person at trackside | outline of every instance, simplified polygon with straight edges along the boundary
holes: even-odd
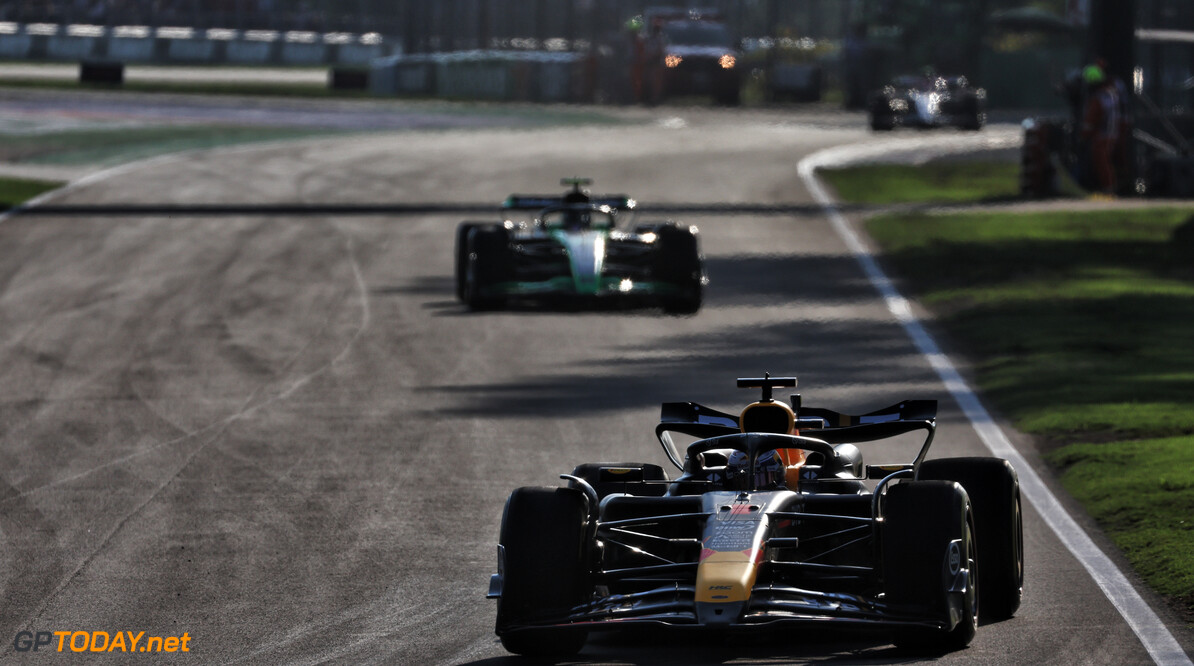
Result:
[[[1092,63],[1083,70],[1083,78],[1089,90],[1083,116],[1081,132],[1088,147],[1092,174],[1099,193],[1104,196],[1113,196],[1116,190],[1115,150],[1118,143],[1121,122],[1120,115],[1121,108],[1117,90],[1101,67]]]
[[[1125,174],[1129,173],[1128,139],[1132,133],[1132,118],[1129,108],[1131,100],[1131,94],[1123,78],[1115,75],[1109,67],[1106,59],[1100,57],[1094,62],[1101,68],[1109,82],[1116,92],[1117,100],[1118,123],[1117,138],[1114,144],[1112,158],[1117,177],[1117,185],[1122,187]]]

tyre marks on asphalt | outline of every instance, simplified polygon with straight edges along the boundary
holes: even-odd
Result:
[[[53,522],[47,519],[37,520],[39,515],[32,500],[35,496],[64,489],[102,473],[126,468],[131,463],[157,452],[176,451],[182,458],[173,460],[164,476],[125,511],[72,563],[70,552],[28,554],[23,563],[37,562],[38,572],[25,572],[42,581],[57,581],[53,588],[37,592],[31,590],[39,599],[28,598],[25,617],[19,626],[30,628],[128,524],[169,487],[197,456],[214,444],[224,440],[233,426],[292,396],[352,354],[354,346],[369,326],[372,319],[369,290],[357,258],[353,238],[330,220],[324,224],[342,244],[342,259],[348,266],[352,278],[351,293],[359,319],[347,340],[343,340],[321,364],[295,377],[290,372],[304,365],[299,360],[320,350],[311,348],[310,341],[283,363],[277,380],[258,385],[232,413],[198,428],[179,422],[155,406],[153,399],[137,392],[135,382],[130,382],[127,374],[117,382],[126,388],[117,390],[136,400],[154,419],[181,434],[50,481],[19,489],[11,486],[0,497],[0,514],[6,517],[0,525],[5,534],[16,534],[20,530],[31,530],[40,535],[38,549],[55,541]],[[126,171],[131,167],[123,167],[86,179],[91,184]],[[75,188],[66,188],[41,198],[32,205],[60,196]],[[300,460],[274,478],[283,483]],[[20,516],[19,525],[7,516]],[[5,547],[7,553],[21,551]],[[167,460],[155,460],[155,467]],[[337,335],[332,329],[326,335]],[[0,222],[11,216],[3,215]]]
[[[251,651],[222,663],[228,666],[247,663],[279,663],[310,665],[340,662],[365,663],[415,663],[420,661],[420,650],[426,649],[423,640],[434,641],[444,629],[446,618],[452,618],[477,603],[475,590],[431,591],[412,589],[397,581],[381,595],[311,621],[302,622],[288,627],[276,638],[254,647]],[[449,655],[441,655],[445,659],[436,663],[462,663]],[[326,640],[327,636],[342,637],[331,645]],[[493,640],[486,640],[486,647],[492,645]],[[305,655],[296,659],[295,654]]]

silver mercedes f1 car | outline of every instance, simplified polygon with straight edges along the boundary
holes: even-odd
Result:
[[[617,301],[656,305],[673,314],[694,314],[701,305],[705,277],[696,228],[667,222],[641,224],[619,229],[620,217],[634,212],[635,201],[624,195],[591,196],[580,188],[591,183],[588,179],[563,179],[560,183],[574,188],[563,195],[510,195],[502,205],[502,223],[464,222],[458,226],[456,240],[456,296],[474,310],[497,308],[513,300]]]
[[[561,476],[566,486],[516,488],[505,505],[498,548],[498,565],[487,596],[498,600],[496,631],[507,651],[530,656],[562,656],[579,652],[590,633],[640,626],[703,631],[784,630],[798,625],[870,628],[885,632],[897,646],[935,651],[958,649],[972,641],[980,617],[994,621],[1012,616],[1019,607],[1023,582],[1022,527],[1018,478],[1008,461],[992,458],[926,458],[936,430],[936,400],[908,400],[860,416],[802,405],[798,394],[787,403],[772,399],[773,388],[796,386],[795,377],[738,379],[739,387],[762,388],[762,397],[735,415],[690,402],[664,404],[655,434],[678,473],[670,477],[660,466],[644,463],[587,463]],[[868,443],[891,438],[912,438],[916,452],[911,462],[871,465],[862,460]],[[696,438],[685,446],[677,444],[680,437]]]
[[[986,121],[986,89],[972,86],[964,76],[947,77],[930,74],[921,76],[900,76],[872,95],[868,104],[870,127],[876,131],[887,131],[899,126],[917,127],[924,129],[951,126],[964,130],[980,131]]]

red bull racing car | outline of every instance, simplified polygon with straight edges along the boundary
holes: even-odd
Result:
[[[630,228],[619,228],[619,217],[632,213],[636,202],[625,195],[591,196],[580,188],[591,183],[586,179],[563,179],[560,183],[574,188],[563,195],[510,195],[502,205],[502,223],[464,222],[457,227],[455,256],[456,296],[474,310],[497,308],[513,300],[617,301],[656,304],[669,313],[690,314],[700,310],[705,277],[696,228],[669,222],[637,224]]]
[[[1022,529],[1018,477],[1008,461],[992,458],[926,458],[936,429],[936,400],[909,400],[859,416],[802,405],[798,394],[788,403],[772,400],[773,388],[796,386],[795,378],[738,379],[738,386],[762,388],[762,397],[735,415],[690,402],[664,404],[656,435],[678,473],[670,477],[660,466],[643,463],[587,463],[562,476],[566,487],[515,489],[505,506],[498,548],[498,573],[492,577],[488,597],[498,599],[496,631],[507,651],[530,656],[562,656],[579,652],[590,633],[645,625],[673,630],[730,631],[836,626],[880,629],[898,646],[942,652],[967,646],[975,634],[979,617],[995,621],[1012,616],[1019,606],[1023,581]],[[862,461],[868,442],[912,437],[916,454],[910,462],[872,465]],[[678,437],[697,438],[682,448]]]

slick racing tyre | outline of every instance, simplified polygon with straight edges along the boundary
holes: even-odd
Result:
[[[870,128],[874,131],[890,131],[894,129],[896,124],[896,119],[895,115],[890,108],[890,103],[887,97],[883,96],[873,100],[870,105],[869,114],[869,122]]]
[[[739,106],[741,102],[740,83],[736,77],[727,77],[727,79],[719,83],[716,88],[713,96],[716,104],[723,106],[732,107]]]
[[[1024,574],[1023,551],[1023,533],[1019,485],[1016,471],[1007,460],[993,458],[973,457],[926,460],[920,465],[918,478],[922,480],[934,479],[956,481],[965,489],[972,503],[979,546],[980,588],[983,593],[981,612],[983,621],[998,621],[1012,617],[1020,606]]]
[[[557,657],[573,655],[582,648],[588,634],[584,629],[565,627],[519,629],[528,624],[561,620],[575,606],[585,601],[591,593],[588,571],[589,553],[586,530],[587,500],[579,491],[568,488],[523,487],[515,490],[507,501],[500,531],[502,586],[497,608],[496,631],[504,647],[512,653],[535,657]]]
[[[888,490],[885,497],[884,523],[881,530],[884,589],[889,603],[921,611],[950,623],[954,620],[951,604],[960,612],[957,623],[944,631],[911,627],[898,629],[893,637],[896,646],[921,651],[945,652],[964,648],[972,641],[977,629],[980,587],[976,573],[980,571],[974,525],[970,502],[962,486],[950,481],[912,481],[898,484]],[[962,590],[950,591],[960,566],[969,569],[968,585]]]
[[[702,278],[703,274],[697,236],[694,229],[669,224],[658,227],[656,232],[658,248],[656,253],[654,270],[655,278],[676,288],[677,292],[664,298],[662,304],[664,311],[670,314],[692,314],[698,311],[701,305],[703,293]]]
[[[461,222],[457,228],[454,247],[455,265],[455,276],[456,298],[461,301],[465,301],[465,284],[469,252],[468,244],[470,232],[479,224],[468,222]]]
[[[968,131],[977,131],[982,129],[984,122],[984,115],[981,102],[975,94],[969,94],[962,98],[960,105],[960,110],[958,126],[960,129]]]
[[[494,293],[494,288],[499,284],[508,280],[511,264],[508,233],[506,229],[497,225],[490,225],[473,228],[467,235],[467,243],[468,255],[466,259],[463,292],[463,299],[472,310],[481,310],[499,307],[505,299],[499,294]]]

